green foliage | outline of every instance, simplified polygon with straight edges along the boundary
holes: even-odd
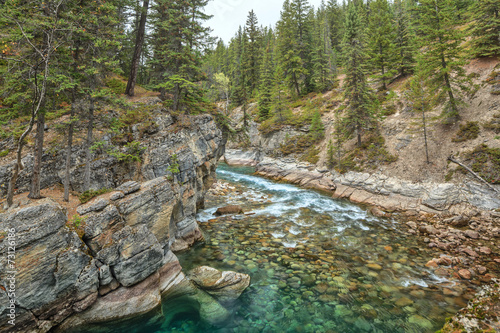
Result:
[[[460,125],[460,127],[458,131],[452,139],[452,142],[462,142],[475,139],[479,136],[480,130],[480,126],[479,128],[478,122],[473,121],[469,121],[465,124]]]
[[[319,160],[319,155],[320,151],[318,148],[312,147],[311,148],[307,150],[303,157],[302,156],[301,160],[308,162],[312,164],[316,164]]]
[[[123,162],[127,164],[135,162],[141,162],[141,156],[143,152],[148,148],[139,146],[141,143],[137,141],[133,141],[126,144],[125,149],[125,153],[118,150],[108,150],[107,153],[111,156],[113,156],[117,158],[119,162]]]
[[[394,27],[392,14],[387,0],[376,0],[370,3],[370,12],[368,28],[370,32],[370,38],[368,48],[371,66],[377,73],[373,76],[382,84],[381,89],[387,90],[387,83],[397,72],[396,66],[397,56],[396,47],[394,44],[396,37]]]
[[[345,69],[346,76],[344,82],[344,96],[347,102],[348,109],[343,122],[349,132],[356,132],[358,139],[358,145],[361,145],[361,136],[363,131],[371,127],[376,118],[372,105],[373,98],[368,86],[366,78],[366,62],[367,56],[365,50],[365,36],[361,18],[354,3],[350,3],[348,7],[343,42]]]
[[[472,56],[477,57],[492,57],[500,55],[500,14],[500,3],[496,0],[482,0],[480,1],[475,1],[470,8],[472,11],[472,21],[469,27],[469,31],[472,36],[470,43],[470,48]]]
[[[311,137],[313,141],[319,141],[324,135],[324,127],[321,121],[321,115],[319,111],[315,111],[311,121],[310,132]]]
[[[500,184],[500,149],[496,148],[490,148],[485,143],[476,147],[473,151],[466,154],[465,157],[466,161],[471,165],[471,169],[475,172],[479,174],[482,178],[489,182],[493,184]]]
[[[88,202],[92,199],[103,194],[107,193],[112,191],[112,189],[104,188],[103,189],[97,190],[89,190],[82,193],[78,196],[79,199],[82,204],[84,204]]]
[[[300,135],[289,138],[286,142],[281,145],[279,150],[283,155],[298,154],[304,153],[307,149],[313,145],[314,141],[310,134],[306,135]]]
[[[9,150],[7,149],[8,150],[4,150],[0,152],[0,157],[4,157],[8,155],[9,154]]]
[[[76,228],[80,228],[86,221],[86,217],[80,217],[80,216],[76,214],[69,220],[70,224]]]
[[[126,88],[127,82],[122,79],[115,77],[112,78],[106,81],[106,86],[111,89],[111,92],[116,95],[120,95],[124,94]]]
[[[464,38],[463,32],[455,28],[457,7],[453,0],[422,0],[418,10],[420,23],[419,27],[420,45],[424,50],[419,54],[422,74],[436,102],[445,102],[444,114],[447,121],[453,121],[459,118],[459,108],[463,100],[463,94],[470,92],[471,81],[465,74],[462,42]]]
[[[173,175],[179,174],[180,172],[178,161],[178,158],[176,154],[171,155],[171,159],[170,164],[166,170],[168,172],[172,174]]]
[[[493,117],[489,122],[483,125],[484,128],[488,130],[490,130],[497,134],[500,133],[500,113],[498,113],[493,116]]]

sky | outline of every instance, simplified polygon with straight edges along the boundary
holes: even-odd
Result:
[[[213,15],[212,19],[205,23],[213,29],[212,35],[222,38],[226,44],[234,36],[237,31],[239,26],[244,26],[249,12],[253,9],[258,19],[259,25],[266,26],[272,26],[274,27],[280,16],[280,12],[282,8],[283,0],[211,0],[205,8],[207,14]],[[309,4],[317,8],[321,5],[321,0],[309,0]]]

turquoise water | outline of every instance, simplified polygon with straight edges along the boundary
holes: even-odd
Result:
[[[207,241],[178,256],[185,271],[201,265],[207,265],[223,270],[232,270],[249,274],[252,280],[251,285],[231,308],[232,317],[220,327],[213,327],[199,320],[197,305],[183,299],[170,300],[163,308],[145,317],[86,329],[85,331],[120,332],[304,332],[434,332],[442,326],[445,319],[465,305],[473,290],[448,276],[445,269],[439,275],[424,266],[434,256],[416,237],[406,235],[394,220],[372,217],[365,209],[349,203],[332,199],[320,193],[252,176],[250,168],[235,168],[221,165],[217,172],[218,178],[232,185],[224,196],[208,195],[206,209],[197,216]],[[246,215],[228,216],[216,218],[212,215],[217,208],[229,204],[240,204]]]

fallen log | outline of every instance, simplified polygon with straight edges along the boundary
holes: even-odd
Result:
[[[448,158],[448,160],[460,166],[466,170],[479,180],[485,184],[491,189],[495,192],[498,193],[498,190],[472,170],[467,166],[454,158],[451,154]]]

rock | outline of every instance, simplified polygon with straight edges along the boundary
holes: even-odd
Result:
[[[408,306],[413,304],[414,302],[408,298],[404,297],[400,298],[395,302],[395,305],[399,307],[403,307]]]
[[[413,229],[417,229],[417,225],[416,222],[410,221],[406,223],[409,228]]]
[[[16,302],[18,307],[35,314],[39,318],[47,318],[44,324],[47,330],[58,324],[76,311],[82,311],[92,305],[95,300],[99,283],[97,268],[94,259],[84,252],[85,245],[76,234],[65,227],[67,220],[65,212],[57,203],[49,199],[42,199],[20,209],[12,209],[0,215],[0,230],[15,229],[16,243]],[[33,331],[38,325],[29,316],[25,317],[19,313],[16,323],[16,327],[23,328],[25,332]],[[0,280],[4,282],[7,278],[7,270],[3,269],[0,272]],[[6,308],[0,305],[0,315],[6,317]],[[5,248],[7,237],[0,241],[0,247]]]
[[[242,206],[234,205],[231,205],[227,206],[218,208],[216,212],[213,214],[216,216],[226,215],[233,214],[242,214],[244,213],[242,208],[240,207]]]
[[[463,216],[457,216],[443,220],[443,223],[448,224],[452,226],[457,227],[459,228],[468,226],[469,222],[469,220],[467,217]]]
[[[111,193],[109,198],[111,199],[109,200],[115,201],[121,199],[125,196],[123,192],[119,191],[116,191]]]
[[[474,239],[478,239],[480,237],[478,232],[476,231],[470,230],[466,230],[464,234],[468,237]]]
[[[100,211],[102,210],[109,205],[109,200],[103,198],[97,197],[99,198],[94,199],[87,203],[78,207],[77,209],[77,213],[81,215],[88,214],[86,213]]]
[[[139,182],[131,181],[129,181],[116,188],[116,191],[121,191],[125,195],[136,192],[141,188],[141,184],[137,183]]]
[[[466,269],[460,269],[458,273],[461,278],[468,280],[470,280],[472,276],[470,271]]]
[[[491,249],[488,247],[482,246],[484,247],[480,247],[479,250],[480,253],[488,255],[492,253]]]
[[[382,270],[382,266],[378,264],[374,263],[370,263],[366,265],[368,268],[378,271]]]
[[[250,276],[246,274],[238,273],[230,271],[226,271],[222,272],[216,269],[206,266],[203,266],[196,268],[189,273],[189,278],[193,281],[195,285],[217,299],[217,300],[223,304],[229,304],[235,301],[250,284]]]
[[[424,329],[425,329],[429,330],[433,328],[433,326],[432,322],[425,318],[419,315],[413,315],[408,318],[408,321],[410,324],[414,324]]]

